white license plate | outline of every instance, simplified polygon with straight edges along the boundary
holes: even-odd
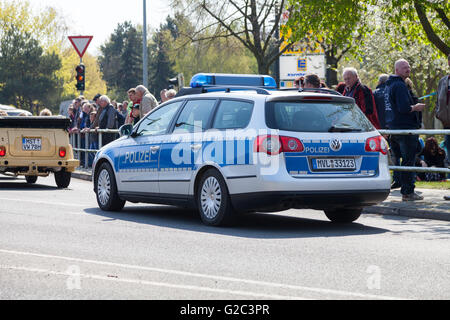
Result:
[[[356,168],[355,160],[352,158],[313,158],[312,161],[313,166],[313,170],[355,170]]]
[[[22,141],[22,150],[27,151],[40,151],[42,148],[42,142],[41,138],[23,138]]]

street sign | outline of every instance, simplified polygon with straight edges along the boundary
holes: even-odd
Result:
[[[80,57],[81,58],[82,58],[93,37],[94,36],[70,36],[68,37],[70,41]]]

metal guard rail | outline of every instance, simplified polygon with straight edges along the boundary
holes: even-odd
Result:
[[[383,135],[450,135],[450,129],[433,129],[403,130],[393,130],[381,129],[377,131]],[[424,172],[439,173],[445,173],[450,174],[450,168],[440,168],[418,167],[389,166],[389,170],[402,171]],[[99,149],[102,147],[102,133],[119,133],[119,129],[97,129],[97,130],[84,133],[85,145],[89,145],[89,134],[98,134],[99,145]],[[73,147],[76,159],[80,159],[81,152],[84,152],[85,161],[84,162],[84,167],[87,168],[88,166],[88,153],[95,153],[99,150],[96,149],[83,148]],[[72,146],[81,146],[81,133],[71,133],[70,138],[70,142]]]

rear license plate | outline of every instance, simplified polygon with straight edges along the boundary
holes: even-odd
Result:
[[[22,150],[27,151],[40,151],[42,148],[42,142],[41,138],[23,138],[22,141]]]
[[[313,170],[355,170],[356,168],[356,164],[354,158],[313,158],[312,161],[312,166]]]

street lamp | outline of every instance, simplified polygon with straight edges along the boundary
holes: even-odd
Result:
[[[148,87],[148,62],[147,43],[147,32],[146,11],[146,0],[143,0],[143,84],[147,89]]]

